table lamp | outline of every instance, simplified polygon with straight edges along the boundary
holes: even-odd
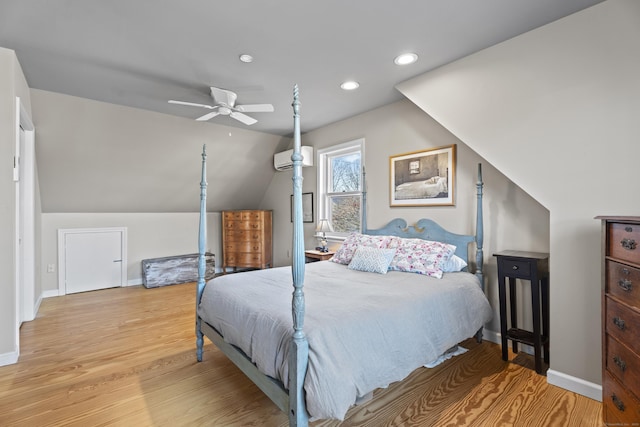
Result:
[[[316,235],[320,237],[320,246],[319,252],[328,252],[327,242],[326,237],[326,232],[333,232],[334,230],[332,225],[329,220],[325,219],[321,219],[318,224],[316,230],[317,233],[322,233],[321,236],[318,234]]]

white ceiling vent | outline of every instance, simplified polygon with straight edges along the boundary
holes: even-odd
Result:
[[[291,158],[294,150],[289,150],[282,152],[274,154],[274,166],[276,170],[281,171],[292,169],[293,165]],[[302,166],[305,167],[313,166],[313,146],[301,146],[301,152],[303,159]]]

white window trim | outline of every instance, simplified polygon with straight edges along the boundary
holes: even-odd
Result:
[[[318,204],[318,220],[328,218],[326,197],[327,191],[328,168],[326,155],[330,154],[334,155],[342,152],[346,153],[360,151],[361,157],[361,167],[365,168],[365,138],[358,139],[316,150],[317,159],[317,182]],[[327,240],[342,241],[347,237],[347,233],[334,232],[326,234]],[[354,194],[363,194],[365,183],[361,182],[361,188],[359,192],[354,192],[344,193],[345,195]],[[362,215],[363,207],[362,205],[360,213]],[[362,216],[360,224],[362,226]]]

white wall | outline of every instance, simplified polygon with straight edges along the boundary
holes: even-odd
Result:
[[[551,369],[548,376],[551,383],[559,383],[564,376],[601,385],[601,342],[600,223],[592,218],[597,215],[636,215],[640,213],[638,169],[640,122],[640,3],[634,0],[610,0],[490,48],[399,85],[404,94],[550,210],[551,248],[550,268],[551,272]]]
[[[127,277],[129,285],[142,285],[142,270],[141,263],[143,259],[198,253],[198,235],[199,213],[112,213],[84,214],[76,213],[53,213],[42,215],[42,259],[40,268],[42,272],[42,288],[46,295],[51,296],[55,295],[59,287],[57,269],[58,261],[57,244],[57,229],[86,228],[127,227],[127,254],[128,258]],[[221,213],[209,213],[207,217],[208,229],[207,237],[208,251],[215,254],[216,270],[220,270],[222,258],[220,239]],[[47,272],[47,264],[56,264],[56,272]],[[199,185],[194,185],[193,191],[199,195]]]
[[[317,149],[360,138],[365,138],[365,163],[367,174],[368,202],[368,227],[377,229],[396,217],[405,218],[410,224],[425,217],[434,219],[445,227],[456,233],[475,234],[477,163],[483,163],[484,191],[485,234],[484,251],[487,294],[494,309],[494,320],[486,327],[495,334],[499,329],[498,317],[497,274],[493,253],[506,248],[545,252],[549,250],[549,212],[505,177],[497,170],[411,102],[404,100],[322,128],[302,136],[302,144],[313,146]],[[457,143],[457,161],[455,207],[389,207],[389,156],[437,147]],[[274,264],[287,266],[291,261],[287,254],[291,247],[292,236],[289,198],[292,193],[292,171],[276,173],[261,207],[274,210]],[[303,192],[314,191],[315,218],[317,222],[316,167],[303,168]],[[305,224],[306,248],[317,247],[317,240],[313,238],[315,224]],[[521,325],[531,326],[530,310],[521,310]],[[530,307],[530,296],[520,293],[522,306]],[[304,123],[304,108],[300,119]]]

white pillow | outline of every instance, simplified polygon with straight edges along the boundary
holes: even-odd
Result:
[[[351,260],[348,265],[348,269],[382,274],[386,274],[396,252],[396,249],[379,248],[364,246],[358,246]]]
[[[467,263],[463,259],[459,257],[454,254],[447,261],[443,263],[442,268],[442,272],[457,272],[462,271],[466,266],[467,268]]]

